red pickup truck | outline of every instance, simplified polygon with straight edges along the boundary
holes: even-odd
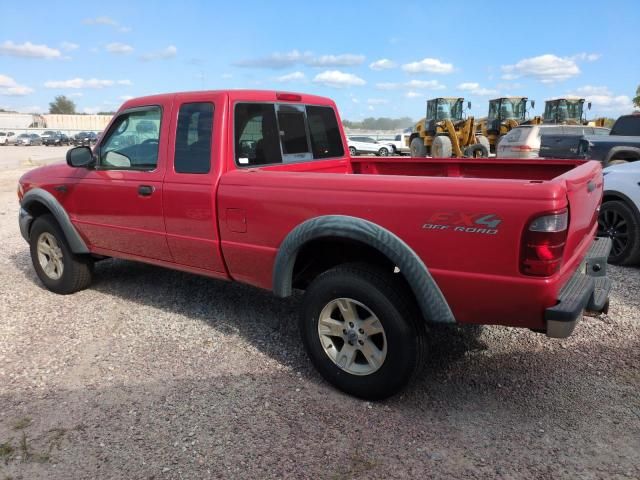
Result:
[[[299,323],[303,342],[314,365],[329,382],[356,396],[379,400],[403,388],[420,366],[428,324],[495,324],[529,328],[558,339],[570,335],[584,310],[606,311],[611,283],[605,273],[610,240],[594,237],[604,180],[599,162],[574,160],[350,158],[336,105],[329,99],[305,94],[237,90],[168,94],[128,100],[116,114],[95,148],[77,147],[67,153],[67,163],[34,169],[19,179],[20,231],[30,245],[33,266],[44,286],[65,295],[89,286],[95,260],[113,257],[139,261],[273,290],[276,296],[288,297],[294,289],[305,290]]]

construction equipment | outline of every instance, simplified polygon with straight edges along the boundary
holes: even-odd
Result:
[[[584,110],[585,98],[558,98],[545,101],[544,123],[574,125],[583,125],[592,124],[593,126],[602,127],[605,125],[606,118],[602,117],[587,121]],[[591,110],[592,103],[587,101],[587,109]]]
[[[477,122],[477,129],[478,133],[487,138],[490,146],[489,151],[494,154],[501,138],[511,130],[519,125],[534,124],[538,124],[542,123],[542,118],[538,116],[527,120],[527,97],[501,97],[489,101],[489,106],[488,117]],[[530,104],[532,110],[535,106],[535,101],[531,99]]]
[[[427,101],[426,117],[418,122],[407,141],[412,157],[424,157],[429,155],[433,157],[487,157],[489,150],[489,143],[486,137],[476,135],[474,117],[463,118],[464,98],[456,97],[441,97]],[[471,109],[471,103],[467,102],[467,108]]]

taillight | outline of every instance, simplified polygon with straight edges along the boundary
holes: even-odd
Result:
[[[532,151],[533,149],[531,146],[527,145],[522,145],[518,146],[512,146],[511,149],[513,151]]]
[[[522,274],[538,276],[551,276],[559,270],[562,263],[562,258],[567,236],[568,224],[568,211],[565,209],[559,212],[543,215],[531,220],[523,234],[520,269]]]
[[[276,97],[278,100],[287,101],[301,101],[302,99],[301,95],[297,94],[282,92],[276,92]]]

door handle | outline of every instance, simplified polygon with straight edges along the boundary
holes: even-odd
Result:
[[[138,190],[138,194],[141,196],[151,196],[154,191],[154,187],[149,185],[139,185]]]

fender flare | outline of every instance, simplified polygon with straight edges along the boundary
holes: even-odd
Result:
[[[605,168],[609,164],[610,160],[617,154],[621,152],[628,152],[636,156],[640,159],[640,148],[632,146],[615,146],[610,149],[606,157],[604,163]]]
[[[423,316],[427,322],[440,323],[457,323],[443,294],[418,255],[401,239],[392,232],[369,221],[355,217],[340,215],[329,215],[310,219],[300,224],[289,233],[280,246],[275,260],[273,272],[273,293],[280,298],[292,295],[292,276],[298,253],[303,246],[310,241],[322,238],[340,238],[358,241],[371,246],[384,255],[398,267],[411,287]]]
[[[44,205],[52,214],[60,226],[73,253],[80,254],[88,254],[90,252],[86,244],[72,223],[67,213],[58,201],[52,194],[41,188],[34,188],[26,193],[21,201],[20,223],[21,231],[26,240],[29,241],[29,232],[31,224],[34,219],[29,212],[30,207],[38,203]]]
[[[603,193],[603,203],[605,198],[609,199],[613,198],[618,201],[625,203],[635,214],[640,223],[640,209],[632,199],[625,194],[619,191],[615,190],[605,190]]]

